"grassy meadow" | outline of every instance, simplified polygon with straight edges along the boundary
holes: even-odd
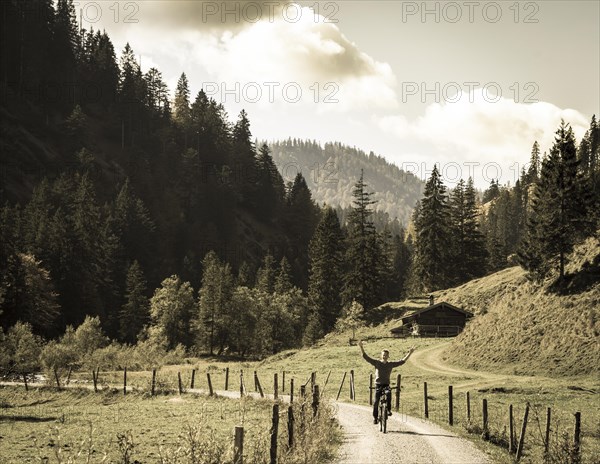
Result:
[[[161,394],[152,397],[147,393],[131,392],[124,396],[121,389],[107,388],[97,393],[87,388],[71,388],[59,390],[52,387],[32,388],[26,393],[24,387],[0,387],[0,454],[3,464],[40,463],[98,463],[103,462],[185,464],[229,463],[233,461],[234,428],[241,424],[244,428],[244,463],[267,463],[269,457],[270,431],[273,408],[273,401],[245,397],[241,400],[192,394],[179,395]],[[305,406],[306,416],[304,433],[295,432],[296,446],[288,452],[287,407],[280,407],[279,444],[279,463],[307,463],[328,460],[335,452],[340,441],[340,432],[335,422],[331,420],[332,409],[323,404],[323,415],[313,422],[310,406]],[[300,405],[297,401],[294,411],[297,423],[301,423]]]

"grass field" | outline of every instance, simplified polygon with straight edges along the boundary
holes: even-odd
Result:
[[[284,352],[258,363],[238,362],[219,362],[213,359],[195,359],[184,365],[163,367],[157,373],[157,390],[164,393],[153,398],[149,396],[151,372],[128,372],[128,384],[143,391],[123,397],[122,389],[108,389],[107,384],[118,385],[123,381],[123,372],[100,372],[100,386],[106,390],[96,394],[89,390],[66,391],[36,390],[25,393],[23,386],[1,389],[3,437],[0,441],[0,454],[8,456],[16,462],[39,462],[39,455],[52,457],[59,440],[69,446],[63,449],[63,455],[87,449],[91,424],[95,454],[108,452],[109,462],[119,454],[118,434],[130,433],[134,444],[134,456],[142,462],[160,462],[160,456],[186,445],[186,435],[195,427],[212,431],[213,441],[222,445],[225,456],[230,455],[234,426],[245,422],[249,446],[259,455],[268,456],[267,448],[271,409],[270,401],[217,399],[190,394],[177,395],[177,373],[181,372],[183,387],[189,387],[192,368],[196,369],[195,388],[208,390],[206,373],[210,372],[214,389],[224,389],[225,367],[229,368],[229,390],[239,391],[240,369],[244,372],[245,388],[254,391],[253,370],[257,370],[264,393],[273,393],[273,374],[278,373],[279,393],[289,394],[290,380],[294,378],[296,399],[299,394],[299,386],[309,380],[311,371],[317,373],[316,381],[327,397],[336,398],[344,372],[348,373],[339,400],[349,401],[349,372],[354,369],[357,404],[369,404],[369,375],[373,372],[371,366],[362,360],[358,346],[349,346],[347,338],[341,336],[309,349]],[[450,365],[441,358],[450,345],[450,341],[431,339],[379,339],[365,344],[367,352],[375,358],[383,347],[390,349],[392,359],[402,357],[413,343],[418,347],[410,361],[396,371],[402,375],[401,413],[423,418],[423,383],[428,382],[429,419],[447,425],[448,384],[454,387],[454,431],[469,437],[501,463],[511,462],[508,453],[481,440],[477,434],[467,434],[465,393],[469,390],[471,402],[471,431],[481,425],[481,406],[483,397],[488,401],[490,432],[494,440],[503,441],[508,430],[508,404],[514,404],[515,429],[519,431],[525,405],[528,401],[532,407],[525,442],[524,463],[542,462],[546,407],[552,407],[551,445],[562,445],[563,433],[573,434],[573,412],[582,412],[582,445],[583,463],[596,463],[600,454],[600,407],[598,400],[600,381],[590,376],[553,378],[472,371]],[[72,374],[72,383],[91,387],[91,373],[81,372]],[[371,329],[365,328],[365,335],[371,334]],[[282,385],[284,371],[286,383]],[[356,335],[362,337],[360,328]]]
[[[273,401],[267,400],[218,398],[188,394],[181,396],[168,394],[152,397],[146,393],[132,392],[125,397],[120,389],[107,389],[97,393],[87,389],[75,389],[33,388],[28,392],[19,387],[0,387],[0,400],[2,407],[0,418],[0,454],[2,464],[14,463],[69,462],[168,463],[225,463],[233,461],[234,427],[243,424],[245,463],[268,463]],[[280,407],[279,463],[307,463],[325,460],[334,453],[339,443],[340,432],[330,417],[331,410],[324,407],[325,414],[316,421],[311,422],[310,406],[307,410],[305,433],[296,431],[297,446],[287,453],[286,408]],[[298,403],[295,408],[296,420],[301,423],[300,407]]]

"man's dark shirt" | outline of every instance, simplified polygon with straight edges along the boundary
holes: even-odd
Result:
[[[390,385],[390,377],[392,369],[401,365],[404,364],[404,360],[383,362],[383,361],[374,359],[370,357],[365,353],[363,351],[363,357],[365,360],[376,368],[376,384],[385,385]]]

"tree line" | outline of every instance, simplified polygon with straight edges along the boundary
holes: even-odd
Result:
[[[538,143],[534,142],[528,167],[523,169],[513,187],[501,186],[495,179],[483,194],[481,205],[470,178],[466,184],[462,181],[449,193],[436,166],[426,184],[423,199],[417,204],[413,214],[414,255],[409,280],[411,290],[429,291],[450,287],[513,265],[521,265],[532,279],[539,281],[556,272],[559,281],[565,278],[565,266],[568,256],[576,243],[598,232],[600,225],[600,170],[598,163],[600,156],[600,130],[594,114],[589,129],[578,145],[571,127],[562,120],[556,132],[554,142],[549,152],[542,155]]]

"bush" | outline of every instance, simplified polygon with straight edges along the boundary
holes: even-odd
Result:
[[[4,338],[0,352],[0,368],[9,373],[13,373],[24,374],[33,372],[40,369],[40,355],[43,345],[42,339],[32,333],[32,326],[28,323],[17,322],[14,326],[10,328],[5,336],[0,333],[0,341]]]

